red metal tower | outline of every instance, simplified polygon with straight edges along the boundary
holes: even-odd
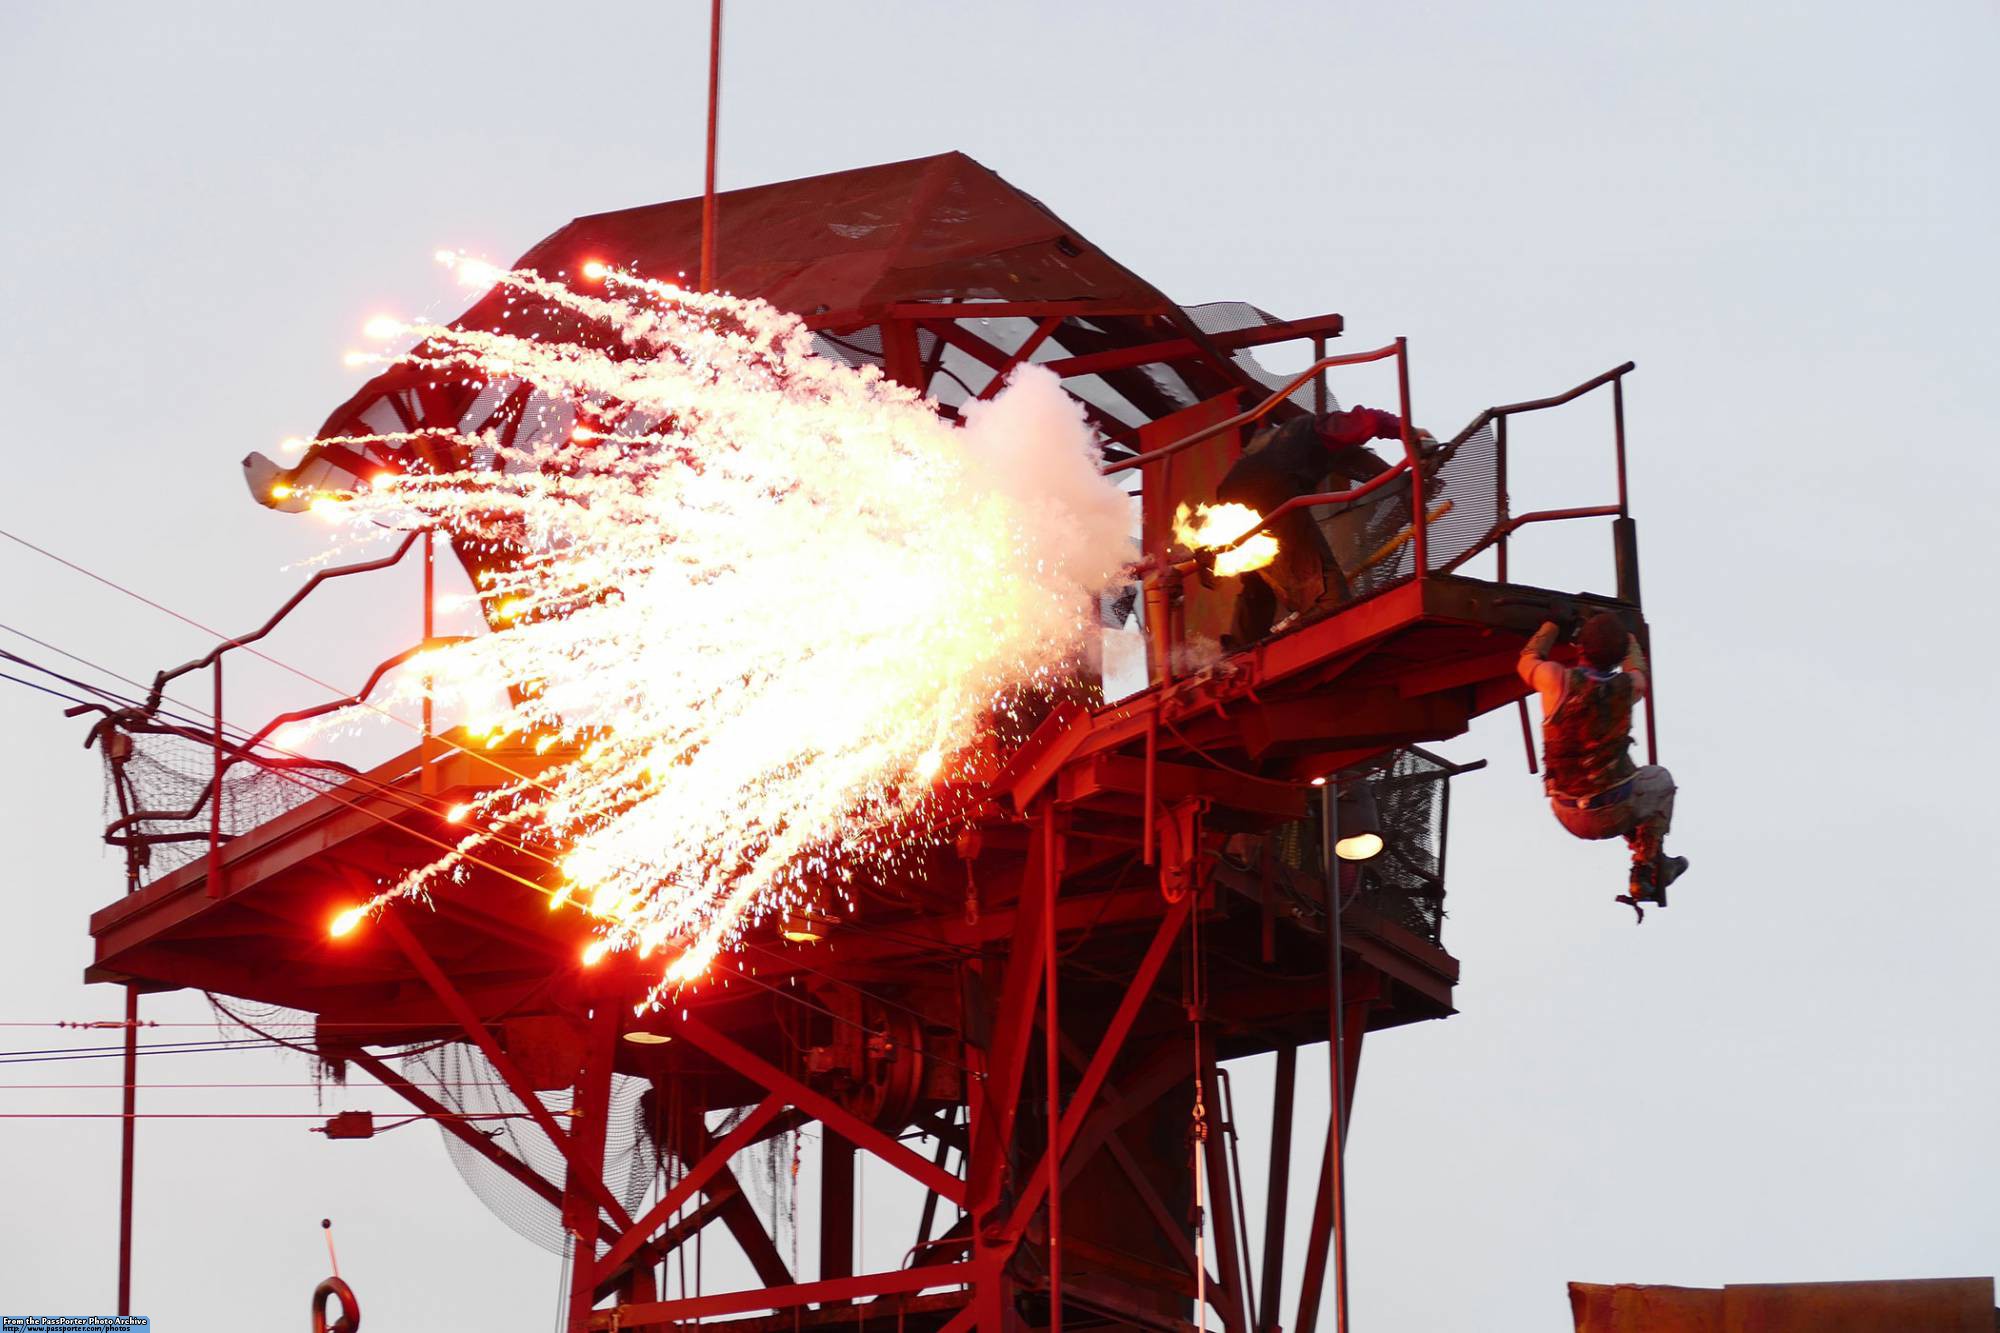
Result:
[[[152,706],[109,716],[98,729],[121,807],[107,837],[127,849],[133,891],[93,916],[94,979],[150,990],[193,987],[315,1014],[317,1054],[394,1088],[527,1206],[547,1209],[571,1240],[570,1328],[659,1328],[696,1319],[761,1330],[895,1319],[898,1328],[1187,1327],[1197,1299],[1231,1333],[1314,1326],[1337,1226],[1337,1141],[1368,1033],[1450,1014],[1459,965],[1441,945],[1447,764],[1419,748],[1523,697],[1514,658],[1556,594],[1507,582],[1508,535],[1542,520],[1613,518],[1618,596],[1585,599],[1639,619],[1636,540],[1624,489],[1622,366],[1555,398],[1489,410],[1435,450],[1413,440],[1314,502],[1356,600],[1229,657],[1190,649],[1218,633],[1231,593],[1166,560],[1174,505],[1205,497],[1256,425],[1332,405],[1328,373],[1359,362],[1393,362],[1411,420],[1405,346],[1327,357],[1340,316],[1281,321],[1245,304],[1180,308],[977,162],[952,154],[720,195],[716,285],[800,313],[827,353],[921,387],[952,415],[1026,360],[1047,366],[1085,407],[1140,499],[1152,575],[1134,597],[1150,643],[1146,687],[1107,703],[1091,684],[1056,702],[988,784],[964,794],[972,827],[913,873],[863,892],[854,911],[751,940],[731,976],[668,1014],[632,1015],[650,977],[625,960],[582,968],[583,921],[543,910],[539,864],[503,858],[341,940],[327,935],[333,912],[452,839],[446,809],[549,758],[426,732],[410,752],[365,774],[274,760],[249,737],[174,721],[157,707],[172,678],[211,671],[220,714],[223,662],[259,630],[161,677]],[[1612,397],[1620,492],[1616,504],[1514,515],[1507,502],[1508,423],[1605,387]],[[527,385],[441,386],[400,367],[376,378],[328,418],[322,438],[445,426],[518,435],[539,419]],[[595,257],[654,274],[692,266],[699,250],[699,199],[579,219],[539,244],[519,264],[554,275]],[[797,1272],[740,1172],[746,1150],[815,1124],[821,1137],[817,1258]],[[1301,1051],[1326,1041],[1340,1106],[1316,1175],[1302,1291],[1282,1292],[1294,1094]],[[865,1153],[923,1189],[920,1230],[898,1266],[855,1272],[855,1159]],[[448,1039],[502,1083],[528,1123],[497,1141],[383,1052]],[[759,1284],[735,1292],[663,1287],[670,1261],[713,1227],[727,1233]],[[1361,866],[1331,857],[1333,793],[1366,787],[1379,802],[1390,854]],[[1275,1051],[1277,1106],[1269,1129],[1234,1123],[1220,1061]],[[275,476],[307,488],[408,461],[317,444],[294,470],[249,460],[260,495]],[[147,760],[173,747],[202,756],[192,800],[152,809]],[[1309,340],[1315,365],[1287,384],[1261,370],[1250,348]],[[1267,1197],[1246,1201],[1237,1161],[1243,1141],[1270,1152]],[[618,1136],[656,1171],[636,1194],[606,1163]],[[388,558],[328,578],[434,555],[416,536]],[[493,327],[504,310],[489,296],[459,322]],[[1485,551],[1498,553],[1493,580],[1460,572]],[[1262,1254],[1250,1253],[1250,1203],[1264,1211]]]

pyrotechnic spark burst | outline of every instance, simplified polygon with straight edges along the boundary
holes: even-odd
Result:
[[[1188,549],[1198,551],[1224,547],[1257,527],[1262,521],[1262,515],[1253,508],[1237,503],[1199,504],[1190,509],[1185,503],[1177,507],[1174,522],[1176,540]],[[1279,549],[1278,538],[1268,533],[1259,533],[1240,544],[1218,552],[1215,561],[1215,572],[1222,575],[1237,575],[1265,567],[1275,559]]]
[[[452,811],[468,830],[453,852],[389,885],[373,903],[424,891],[495,839],[536,846],[558,860],[564,880],[555,896],[602,918],[600,945],[669,955],[654,995],[701,976],[749,925],[776,912],[823,912],[855,875],[878,873],[946,829],[939,786],[970,777],[997,701],[1024,686],[1055,684],[1097,623],[1096,594],[1118,579],[1130,553],[1130,498],[1097,473],[1098,449],[1081,411],[1047,371],[1025,366],[992,401],[967,405],[962,426],[878,372],[818,357],[801,322],[763,304],[594,269],[590,295],[526,272],[474,271],[578,332],[570,342],[419,324],[396,327],[419,342],[400,359],[449,376],[529,386],[557,411],[531,442],[507,444],[498,433],[429,436],[467,461],[453,470],[387,476],[337,498],[340,515],[356,525],[435,526],[488,557],[484,588],[494,632],[427,652],[401,675],[397,690],[477,703],[510,686],[510,706],[488,720],[489,746],[513,736],[548,754],[536,771]]]

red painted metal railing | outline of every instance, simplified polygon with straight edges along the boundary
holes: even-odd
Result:
[[[149,809],[136,797],[120,801],[120,815],[105,827],[106,842],[128,849],[128,878],[136,884],[142,852],[151,845],[207,839],[208,845],[208,891],[211,898],[222,894],[221,853],[224,842],[224,781],[231,769],[244,762],[266,770],[321,769],[353,775],[353,770],[337,762],[258,752],[281,726],[363,704],[388,673],[441,641],[435,637],[433,604],[435,541],[432,532],[413,532],[384,557],[316,572],[256,630],[224,640],[202,656],[157,674],[143,704],[119,711],[100,707],[106,716],[92,730],[85,744],[104,739],[116,770],[119,754],[130,754],[129,743],[115,748],[105,733],[170,736],[207,745],[211,755],[209,780],[195,801],[185,809]],[[224,657],[238,648],[263,657],[252,645],[269,636],[322,585],[331,580],[393,568],[420,542],[424,569],[421,642],[377,664],[359,690],[340,696],[336,686],[287,668],[337,693],[336,699],[279,714],[254,731],[231,738],[225,728]],[[211,672],[211,719],[204,730],[161,718],[166,688],[175,680],[203,670]],[[147,831],[144,825],[195,821],[205,810],[209,814],[207,831]],[[421,753],[428,755],[432,738],[432,714],[428,696],[423,709]]]
[[[1411,577],[1419,579],[1457,569],[1489,549],[1496,552],[1496,580],[1506,583],[1509,571],[1509,539],[1516,531],[1540,523],[1599,518],[1613,518],[1619,598],[1637,607],[1640,599],[1635,528],[1630,515],[1622,379],[1636,367],[1629,361],[1553,396],[1487,408],[1446,444],[1422,448],[1412,426],[1407,341],[1400,338],[1390,346],[1320,359],[1250,408],[1164,446],[1103,467],[1105,476],[1146,468],[1221,435],[1261,422],[1308,382],[1316,382],[1315,408],[1325,408],[1324,375],[1327,370],[1394,359],[1397,372],[1403,458],[1362,484],[1346,490],[1294,497],[1263,516],[1259,525],[1222,546],[1200,554],[1203,561],[1241,545],[1299,509],[1356,503],[1406,475],[1424,479],[1436,475],[1464,444],[1490,426],[1495,437],[1495,522],[1486,532],[1435,569],[1431,568],[1428,530],[1435,515],[1426,509],[1425,484],[1412,484],[1408,536],[1413,555]],[[1615,504],[1550,509],[1515,515],[1509,513],[1507,464],[1508,426],[1514,417],[1564,406],[1608,384],[1612,390],[1618,499]],[[1158,684],[1172,678],[1172,658],[1182,638],[1174,625],[1175,586],[1195,561],[1152,560],[1139,568],[1145,580],[1151,679]],[[1646,717],[1649,758],[1658,755],[1653,708],[1649,700]]]

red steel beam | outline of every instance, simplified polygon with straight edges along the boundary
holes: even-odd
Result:
[[[1045,897],[1043,923],[1046,1101],[1049,1167],[1044,1170],[1051,1182],[1047,1187],[1049,1313],[1048,1333],[1062,1333],[1061,1135],[1061,1045],[1059,1011],[1059,966],[1055,930],[1063,866],[1063,840],[1053,802],[1044,801],[1039,830],[1042,846],[1042,873]]]
[[[1296,1329],[1310,1329],[1316,1326],[1335,1223],[1333,1176],[1336,1129],[1343,1132],[1350,1117],[1368,1008],[1366,1004],[1349,1007],[1344,1076],[1344,1114],[1330,1114],[1318,1190],[1309,1231],[1305,1269],[1302,1275]]]
[[[1256,1326],[1258,1333],[1278,1333],[1281,1302],[1297,1059],[1296,1045],[1278,1047],[1273,1096],[1274,1111],[1270,1147],[1261,1280],[1258,1290]]]
[[[852,1276],[854,1272],[856,1175],[856,1148],[839,1134],[829,1131],[822,1134],[820,1162],[819,1281]]]
[[[1057,315],[1044,318],[1033,333],[1013,352],[1004,365],[996,368],[992,379],[977,395],[978,400],[990,399],[1002,387],[1007,376],[1017,367],[1030,359],[1034,353],[1063,322],[1064,316]]]
[[[1125,1146],[1119,1133],[1114,1131],[1105,1133],[1099,1142],[1121,1169],[1151,1214],[1158,1228],[1174,1247],[1191,1275],[1198,1260],[1185,1228],[1185,1219],[1176,1217],[1161,1198],[1150,1179]],[[1080,1051],[1065,1037],[1064,1042],[1064,1057],[1073,1065],[1081,1068],[1086,1064]],[[1116,1087],[1108,1082],[1104,1085],[1107,1096],[1116,1097]]]
[[[1167,313],[1161,307],[1119,306],[1090,301],[1015,301],[970,302],[966,301],[904,302],[890,305],[885,313],[888,317],[925,320],[1030,317],[1142,317]],[[808,319],[809,327],[820,326]]]
[[[600,1261],[605,1269],[615,1268],[635,1253],[645,1241],[726,1165],[735,1154],[756,1140],[762,1129],[782,1112],[784,1105],[777,1095],[766,1098],[705,1154],[649,1209],[629,1227]]]
[[[1200,356],[1206,351],[1191,338],[1179,338],[1135,346],[1116,348],[1048,362],[1047,367],[1062,377],[1096,374]],[[1211,334],[1206,339],[1216,350],[1227,351],[1316,336],[1338,335],[1345,326],[1340,315],[1326,315],[1308,319]]]
[[[622,1268],[643,1269],[656,1264],[722,1216],[730,1203],[741,1201],[740,1187],[732,1184],[725,1188],[718,1183],[710,1189],[704,1202],[678,1220],[640,1248]],[[596,1274],[596,1299],[600,1301],[619,1292],[627,1273],[601,1264]],[[653,1294],[649,1292],[636,1299],[654,1299]],[[783,1282],[771,1285],[790,1284],[788,1276]]]
[[[858,1146],[865,1149],[962,1207],[965,1200],[965,1184],[879,1129],[853,1115],[835,1101],[786,1074],[701,1021],[692,1017],[680,1019],[675,1032],[734,1072],[750,1078]]]
[[[756,1311],[790,1309],[816,1303],[852,1300],[974,1282],[983,1276],[977,1263],[958,1264],[898,1270],[774,1288],[714,1294],[671,1301],[626,1305],[593,1313],[587,1327],[594,1330],[620,1330]]]
[[[1055,1136],[1056,1160],[1072,1146],[1135,1022],[1193,904],[1195,894],[1186,894],[1177,902],[1168,904],[1153,940],[1113,1014],[1061,1120],[1059,1135]],[[1017,1236],[1049,1187],[1052,1157],[1046,1151],[1022,1190],[1008,1224],[1008,1232]]]
[[[1025,1069],[1036,1002],[1042,983],[1043,915],[1047,906],[1045,897],[1030,888],[1040,877],[1044,851],[1041,839],[1031,839],[1014,922],[1014,930],[999,1006],[992,1025],[994,1036],[982,1114],[976,1118],[966,1182],[969,1212],[983,1216],[999,1199]]]
[[[1244,1259],[1240,1247],[1228,1155],[1223,1140],[1230,1127],[1218,1115],[1215,1127],[1201,1139],[1201,1144],[1217,1248],[1219,1288],[1223,1299],[1216,1303],[1226,1329],[1239,1333],[1248,1326],[1249,1307]],[[1222,1106],[1221,1087],[1211,1038],[1199,1037],[1203,1079],[1219,1112]]]
[[[372,1053],[357,1048],[344,1053],[344,1057],[359,1065],[380,1083],[398,1094],[424,1114],[437,1120],[440,1125],[502,1171],[553,1207],[561,1208],[562,1196],[559,1190],[516,1158],[497,1147],[491,1139],[465,1123],[461,1117],[412,1083]]]
[[[590,1015],[584,1034],[583,1059],[573,1081],[574,1126],[564,1155],[568,1164],[564,1186],[564,1223],[573,1239],[569,1285],[569,1327],[576,1330],[586,1322],[595,1303],[598,1243],[601,1229],[600,1213],[591,1189],[595,1183],[601,1190],[611,1087],[620,1022],[619,1005],[601,1002]]]
[[[551,1142],[561,1151],[569,1168],[578,1172],[584,1184],[622,1230],[630,1227],[632,1218],[602,1180],[602,1166],[585,1163],[569,1135],[562,1130],[513,1061],[493,1038],[484,1021],[458,991],[392,908],[380,914],[379,925],[410,961],[416,971],[485,1056]]]

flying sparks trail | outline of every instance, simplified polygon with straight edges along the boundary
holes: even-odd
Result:
[[[457,849],[393,882],[341,926],[397,896],[421,895],[495,838],[538,848],[556,860],[563,876],[551,905],[574,904],[603,921],[589,961],[614,948],[667,956],[653,999],[700,976],[751,925],[775,913],[823,913],[858,875],[884,873],[946,830],[941,785],[976,778],[997,707],[1016,690],[1059,684],[1097,622],[1096,595],[1118,579],[1131,554],[1130,498],[1098,474],[1098,447],[1080,409],[1047,370],[1023,366],[991,401],[967,404],[961,425],[878,372],[816,356],[801,322],[767,305],[593,267],[587,277],[602,295],[445,255],[471,281],[497,283],[569,332],[562,340],[372,319],[370,337],[418,339],[399,359],[446,377],[533,390],[545,424],[509,444],[499,432],[426,434],[427,455],[459,459],[444,469],[379,475],[313,506],[366,532],[434,525],[480,556],[492,634],[431,649],[398,675],[396,694],[478,704],[505,689],[509,703],[485,721],[489,745],[519,737],[551,765],[456,808]]]

